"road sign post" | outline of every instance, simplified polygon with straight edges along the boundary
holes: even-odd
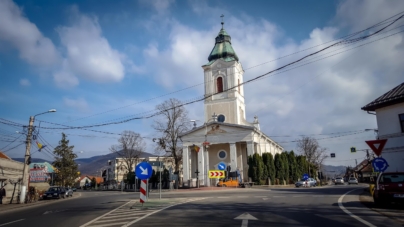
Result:
[[[140,198],[140,202],[143,205],[144,202],[147,201],[148,193],[148,180],[151,176],[152,174],[152,168],[150,164],[146,162],[142,162],[138,164],[135,169],[135,174],[137,178],[141,179]]]

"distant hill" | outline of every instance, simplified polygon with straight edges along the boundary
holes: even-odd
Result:
[[[112,160],[118,157],[118,153],[111,153],[104,155],[96,156],[88,158],[76,159],[76,163],[80,165],[79,168],[79,172],[80,170],[81,174],[99,176],[100,174],[100,170],[104,167],[108,165],[108,160]],[[143,153],[140,158],[147,158],[155,155],[148,153]]]
[[[323,174],[325,174],[331,177],[344,175],[346,171],[347,166],[338,166],[324,165],[323,164],[322,169]]]
[[[52,163],[52,161],[42,159],[38,158],[32,158],[31,161],[33,163],[41,163],[45,162]],[[11,158],[14,160],[20,162],[24,162],[24,158]]]

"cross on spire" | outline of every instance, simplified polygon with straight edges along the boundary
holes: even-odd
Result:
[[[222,18],[222,23],[221,21],[222,27],[223,30],[224,21],[224,17],[223,13],[220,17]]]

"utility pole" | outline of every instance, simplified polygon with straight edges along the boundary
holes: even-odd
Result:
[[[29,168],[30,154],[31,140],[33,128],[34,118],[34,116],[30,116],[29,122],[28,131],[26,139],[26,149],[24,161],[23,172],[22,179],[22,183],[20,195],[20,203],[24,203],[25,202],[25,198],[26,192],[28,186],[29,178],[28,173],[29,175]]]
[[[161,175],[162,170],[161,169],[161,164],[160,157],[158,157],[159,163],[160,176],[159,181],[160,181],[159,184],[159,198],[161,201],[161,190],[162,186]]]

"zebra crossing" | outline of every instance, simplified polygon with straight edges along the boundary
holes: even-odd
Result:
[[[129,226],[155,213],[173,206],[194,201],[205,199],[206,198],[179,198],[177,199],[151,199],[143,204],[143,205],[139,203],[139,200],[132,200],[109,212],[88,222],[80,227],[124,227]]]

